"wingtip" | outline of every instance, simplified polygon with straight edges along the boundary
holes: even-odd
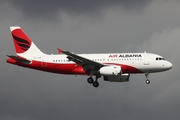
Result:
[[[59,54],[63,52],[63,50],[59,48],[57,48]]]
[[[16,29],[20,29],[20,27],[18,26],[10,26],[10,30],[12,31]]]

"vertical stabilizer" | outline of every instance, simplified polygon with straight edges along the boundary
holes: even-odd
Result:
[[[11,32],[15,48],[17,56],[18,55],[24,57],[34,55],[34,54],[39,55],[43,55],[44,53],[40,51],[37,47],[32,41],[19,26],[14,26],[10,27]]]

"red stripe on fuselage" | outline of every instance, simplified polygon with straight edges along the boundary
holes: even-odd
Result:
[[[83,70],[82,66],[78,66],[77,64],[73,63],[70,64],[66,63],[51,63],[49,62],[45,63],[47,62],[35,61],[33,59],[32,63],[27,65],[17,61],[11,58],[8,58],[7,61],[9,63],[17,65],[24,67],[25,67],[38,70],[49,72],[61,74],[73,74],[88,75],[89,73]],[[105,64],[114,65],[121,66],[122,70],[122,73],[143,73],[143,72],[136,68],[128,65],[120,64],[111,63],[107,63]]]
[[[72,63],[72,64],[56,63],[51,63],[49,62],[45,63],[47,62],[35,61],[33,59],[32,63],[27,65],[28,64],[24,64],[11,58],[8,58],[7,61],[8,63],[18,65],[20,66],[29,68],[43,71],[55,73],[62,74],[87,74],[89,74],[85,72],[82,67],[77,65],[78,64]]]

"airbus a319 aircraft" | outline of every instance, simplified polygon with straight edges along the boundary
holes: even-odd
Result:
[[[28,68],[49,72],[61,74],[82,75],[88,75],[87,82],[91,84],[95,87],[99,86],[98,78],[103,77],[104,81],[117,82],[125,82],[129,81],[130,74],[136,74],[140,73],[145,74],[146,78],[146,83],[149,85],[150,81],[148,77],[150,73],[160,72],[168,70],[172,68],[172,64],[159,55],[143,52],[145,53],[116,53],[94,54],[75,54],[71,52],[59,49],[58,50],[59,54],[52,54],[48,55],[40,51],[37,47],[32,41],[23,31],[20,27],[16,26],[10,27],[16,52],[16,55],[6,55],[10,58],[6,59],[8,63]],[[95,79],[92,78],[95,77]]]

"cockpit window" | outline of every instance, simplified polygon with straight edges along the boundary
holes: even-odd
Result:
[[[156,60],[166,60],[163,58],[158,58],[160,57],[156,58]]]

